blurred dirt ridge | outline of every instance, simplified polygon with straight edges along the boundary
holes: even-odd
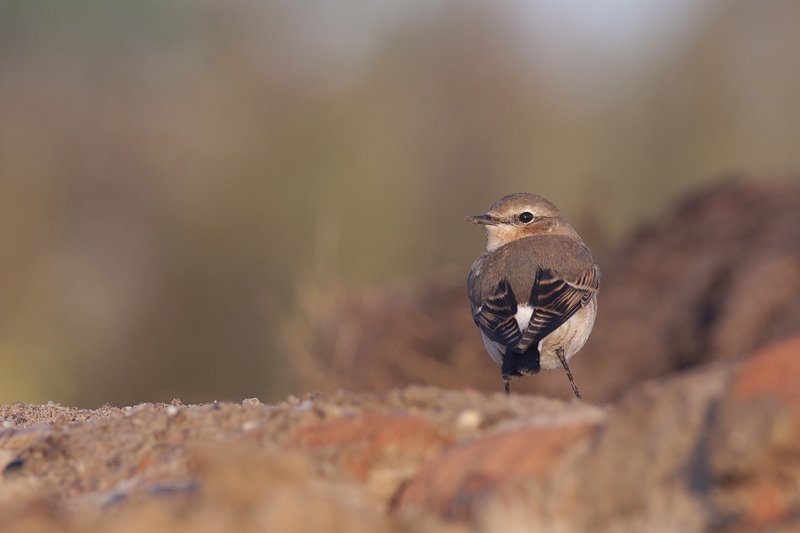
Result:
[[[598,319],[590,340],[572,364],[579,385],[591,401],[612,401],[644,379],[655,378],[709,361],[737,359],[759,347],[800,330],[800,228],[800,179],[756,176],[748,178],[732,178],[683,200],[677,207],[634,235],[606,261],[600,261],[603,274]],[[499,370],[489,359],[467,310],[465,280],[468,264],[461,272],[445,272],[420,287],[330,292],[330,285],[319,286],[315,280],[300,284],[297,312],[282,327],[286,350],[300,389],[315,390],[342,387],[355,390],[378,390],[418,383],[454,388],[470,387],[494,392],[501,387]],[[572,394],[563,375],[554,371],[515,381],[514,390],[567,398]]]

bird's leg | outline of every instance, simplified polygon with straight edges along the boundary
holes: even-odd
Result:
[[[565,370],[570,383],[572,388],[575,395],[578,400],[582,400],[581,394],[574,380],[573,376],[569,367],[566,359],[564,355],[563,349],[560,348],[555,351],[561,363]]]
[[[508,397],[510,394],[510,378],[507,376],[503,376],[503,379],[505,388],[505,392]]]

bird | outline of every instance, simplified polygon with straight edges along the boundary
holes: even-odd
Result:
[[[510,381],[522,376],[537,373],[542,369],[552,370],[564,368],[576,399],[581,400],[582,396],[567,362],[585,345],[592,330],[597,312],[597,298],[600,282],[600,269],[594,262],[589,248],[552,202],[541,196],[525,192],[506,195],[492,205],[486,214],[465,217],[466,222],[484,226],[487,239],[486,250],[472,263],[467,280],[469,303],[473,319],[480,331],[487,353],[500,366],[506,394],[510,395]]]

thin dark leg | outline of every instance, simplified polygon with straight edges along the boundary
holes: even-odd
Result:
[[[556,352],[562,365],[564,368],[574,393],[577,399],[582,400],[581,394],[575,382],[572,374],[567,362],[566,358],[564,357],[563,350],[560,349]]]
[[[510,394],[510,379],[506,376],[504,376],[503,379],[504,382],[506,395],[509,396]]]

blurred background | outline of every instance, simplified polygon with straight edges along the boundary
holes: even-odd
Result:
[[[666,0],[658,2],[557,0],[486,2],[456,0],[242,1],[0,1],[0,402],[49,400],[86,406],[180,399],[194,402],[257,396],[268,402],[301,391],[290,370],[280,331],[297,306],[297,293],[312,280],[317,294],[410,287],[437,272],[463,280],[470,263],[484,246],[482,232],[461,222],[465,215],[482,212],[502,194],[523,189],[545,195],[560,206],[601,259],[636,227],[664,212],[677,198],[732,173],[786,173],[800,169],[800,4],[790,1]]]

